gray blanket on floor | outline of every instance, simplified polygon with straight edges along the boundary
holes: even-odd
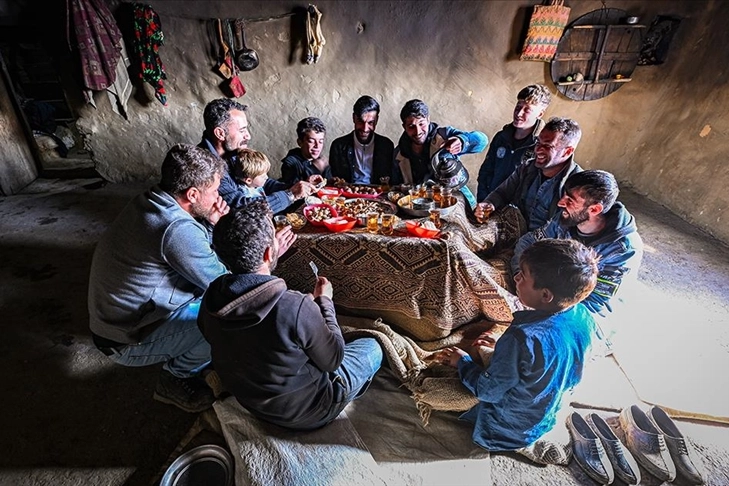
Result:
[[[238,404],[234,397],[215,401],[214,408],[220,421],[224,437],[235,459],[235,485],[240,486],[270,486],[303,484],[317,486],[370,486],[395,484],[392,480],[385,477],[344,412],[334,422],[319,430],[308,432],[291,431],[259,420]]]

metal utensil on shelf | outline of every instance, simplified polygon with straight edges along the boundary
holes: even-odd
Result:
[[[313,273],[315,277],[315,280],[318,280],[318,268],[316,264],[312,261],[310,261],[309,264]]]

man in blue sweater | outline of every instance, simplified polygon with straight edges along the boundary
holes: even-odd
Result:
[[[169,150],[162,164],[160,183],[133,199],[122,211],[98,243],[92,259],[88,296],[90,328],[95,345],[115,363],[133,367],[164,363],[154,394],[156,400],[175,405],[188,412],[198,412],[210,407],[215,399],[199,373],[210,361],[210,348],[197,326],[197,317],[203,293],[211,282],[227,271],[211,248],[210,229],[230,209],[218,193],[221,176],[225,171],[224,162],[206,150],[190,145],[178,144]]]

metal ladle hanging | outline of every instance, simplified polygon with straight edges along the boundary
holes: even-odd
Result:
[[[240,70],[245,71],[249,71],[255,69],[259,63],[259,58],[257,53],[255,50],[247,48],[245,41],[245,35],[243,25],[243,21],[240,19],[236,19],[235,22],[236,47],[235,58],[236,63]]]

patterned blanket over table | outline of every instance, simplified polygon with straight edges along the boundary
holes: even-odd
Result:
[[[453,329],[477,319],[486,319],[499,322],[511,321],[511,307],[514,297],[507,291],[511,286],[508,276],[508,250],[525,230],[524,220],[516,208],[508,207],[496,213],[483,225],[472,223],[472,215],[467,215],[463,201],[459,200],[458,207],[443,219],[442,236],[439,240],[411,237],[401,221],[392,236],[374,235],[359,227],[345,233],[330,233],[326,229],[308,225],[298,232],[298,240],[280,259],[275,273],[287,281],[289,288],[309,293],[314,287],[314,277],[308,266],[311,260],[319,267],[319,274],[328,278],[334,286],[334,301],[340,313],[382,319],[418,340],[432,340],[448,336]]]

